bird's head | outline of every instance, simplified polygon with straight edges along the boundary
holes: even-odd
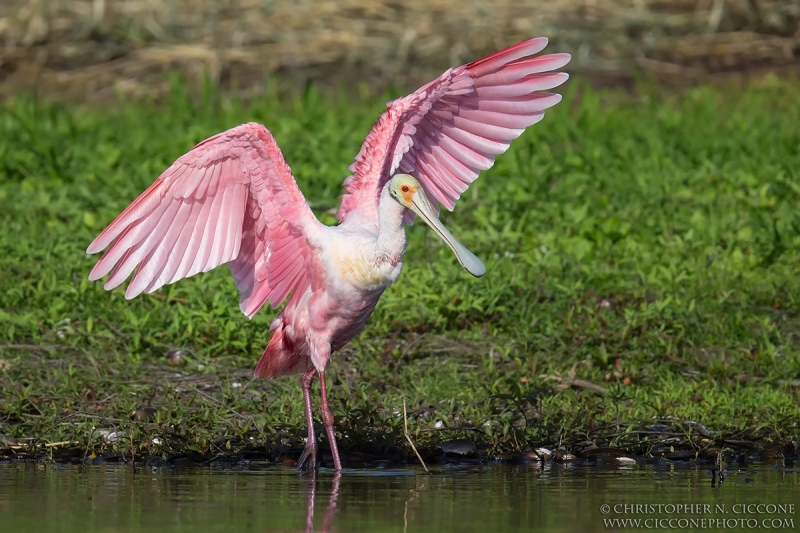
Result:
[[[482,262],[471,252],[459,242],[452,235],[439,220],[430,203],[422,186],[416,178],[407,174],[396,174],[390,181],[388,185],[391,197],[403,206],[415,213],[439,235],[450,247],[463,267],[476,278],[484,275],[486,270]]]
[[[407,174],[397,174],[390,180],[389,187],[390,194],[395,200],[408,209],[412,209],[413,200],[417,192],[421,190],[424,196],[424,190],[418,180],[412,176]]]

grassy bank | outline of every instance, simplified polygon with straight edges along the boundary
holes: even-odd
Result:
[[[752,441],[783,443],[800,438],[800,295],[800,129],[800,84],[769,78],[747,87],[701,87],[678,95],[641,85],[636,94],[596,92],[573,81],[563,102],[527,133],[465,194],[455,213],[442,215],[447,226],[488,265],[488,275],[477,280],[464,273],[446,247],[419,223],[412,227],[401,281],[385,293],[365,332],[334,358],[330,374],[337,422],[345,452],[404,453],[401,406],[407,401],[411,435],[429,452],[441,441],[467,437],[485,443],[490,453],[515,453],[537,445],[581,447],[588,441],[646,453],[659,441],[694,451]],[[307,198],[323,221],[330,223],[347,167],[389,95],[371,95],[365,86],[361,100],[327,98],[310,89],[304,95],[284,96],[271,92],[246,103],[209,96],[194,105],[178,84],[168,105],[124,103],[112,109],[96,110],[18,99],[0,109],[0,432],[5,453],[135,453],[139,456],[254,449],[276,458],[298,444],[304,426],[298,379],[252,380],[251,371],[268,340],[268,325],[275,312],[264,310],[250,322],[240,314],[230,272],[224,267],[130,301],[85,279],[96,259],[83,252],[94,236],[179,155],[207,136],[247,120],[262,122],[274,133]],[[169,366],[165,352],[184,349],[186,366]]]

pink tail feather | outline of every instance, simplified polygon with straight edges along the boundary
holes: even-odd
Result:
[[[285,330],[286,323],[282,322],[275,328],[269,343],[257,365],[254,373],[257,378],[271,378],[279,375],[290,374],[305,371],[308,366],[308,357],[302,354],[303,350],[290,337]]]

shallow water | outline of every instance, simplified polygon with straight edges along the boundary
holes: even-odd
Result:
[[[0,463],[0,532],[41,531],[76,532],[113,531],[305,531],[375,532],[390,531],[559,531],[572,532],[661,529],[672,530],[800,530],[800,467],[759,464],[729,471],[722,486],[713,488],[709,468],[683,464],[616,467],[546,464],[435,467],[431,476],[419,469],[349,470],[339,477],[328,471],[320,471],[315,480],[299,475],[294,469],[254,463],[236,468],[147,468],[134,471],[127,465],[76,465]],[[612,521],[620,519],[640,520],[639,525]]]

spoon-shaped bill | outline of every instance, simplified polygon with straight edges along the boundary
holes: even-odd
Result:
[[[410,209],[422,218],[448,245],[453,251],[461,265],[471,274],[476,277],[480,277],[484,275],[486,271],[484,264],[471,252],[456,239],[439,220],[435,214],[423,190],[420,188],[414,194]]]

